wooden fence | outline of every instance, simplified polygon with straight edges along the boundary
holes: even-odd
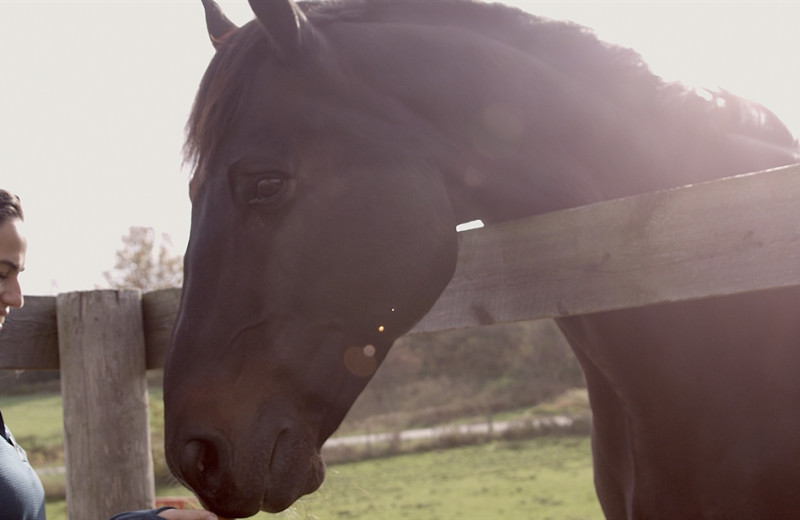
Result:
[[[787,167],[591,205],[501,224],[460,234],[459,264],[453,279],[430,313],[418,324],[413,333],[573,315],[800,285],[800,164]],[[55,297],[27,297],[25,308],[12,312],[0,337],[0,368],[61,370],[66,451],[68,515],[72,518],[105,518],[119,511],[151,507],[154,501],[147,404],[146,369],[161,368],[180,296],[178,288],[142,294],[137,291],[97,291],[62,294]]]

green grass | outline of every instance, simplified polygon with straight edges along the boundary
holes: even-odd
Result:
[[[57,394],[10,396],[0,398],[0,406],[5,422],[11,429],[16,439],[28,453],[29,459],[34,467],[40,467],[58,465],[63,465],[63,416],[61,395]]]
[[[0,406],[6,423],[10,425],[17,439],[37,437],[41,443],[58,443],[63,442],[63,423],[62,400],[59,394],[12,396],[0,398]]]
[[[336,465],[329,468],[325,484],[318,492],[303,498],[290,509],[278,515],[259,514],[252,518],[263,520],[274,518],[289,520],[396,520],[411,519],[516,520],[527,519],[590,520],[603,518],[593,489],[591,458],[588,438],[555,436],[522,441],[499,441],[482,445]],[[174,494],[185,492],[177,488],[169,491]]]
[[[67,516],[66,503],[63,499],[58,501],[48,502],[46,504],[46,512],[48,520],[66,520]]]
[[[303,498],[290,509],[278,515],[258,514],[254,519],[311,520],[346,520],[459,519],[533,519],[584,520],[601,519],[602,515],[593,490],[591,457],[588,436],[553,436],[521,441],[494,441],[487,444],[405,455],[330,466],[325,484],[318,492]],[[41,453],[42,462],[33,462],[36,468],[60,463],[57,449],[62,441],[62,412],[60,395],[0,397],[0,408],[18,438],[29,452]],[[63,497],[63,475],[45,475],[43,480],[51,500],[47,504],[48,520],[64,520],[66,516],[64,499],[57,499],[59,486]],[[151,392],[151,425],[154,432],[164,427],[159,391]],[[585,400],[585,391],[565,395],[554,407],[553,413]],[[181,487],[157,489],[157,496],[188,495],[188,491]]]

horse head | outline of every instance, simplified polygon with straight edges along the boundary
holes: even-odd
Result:
[[[190,188],[193,206],[182,298],[165,370],[166,451],[172,472],[198,495],[206,507],[224,516],[245,517],[262,510],[278,512],[321,485],[325,475],[320,450],[385,356],[390,346],[427,312],[450,279],[456,262],[455,221],[440,174],[443,145],[401,108],[360,84],[292,0],[250,1],[257,18],[238,29],[213,2],[204,0],[209,34],[217,50],[202,81],[190,121],[188,146],[197,164]]]

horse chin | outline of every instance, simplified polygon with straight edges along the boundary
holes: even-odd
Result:
[[[271,461],[269,475],[269,484],[263,497],[261,505],[262,510],[271,513],[275,513],[285,510],[301,497],[314,492],[322,485],[326,472],[326,466],[319,452],[315,448],[310,459],[298,455],[297,451],[293,449],[283,449],[278,445]],[[305,459],[308,462],[299,462]]]

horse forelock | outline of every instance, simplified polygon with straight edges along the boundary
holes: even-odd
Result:
[[[252,21],[226,36],[220,43],[217,51],[211,60],[201,81],[186,127],[186,140],[184,146],[184,161],[193,167],[191,186],[193,194],[204,181],[206,166],[213,158],[219,142],[228,131],[241,110],[241,104],[255,71],[257,62],[267,54],[269,49],[268,37],[258,22]]]

